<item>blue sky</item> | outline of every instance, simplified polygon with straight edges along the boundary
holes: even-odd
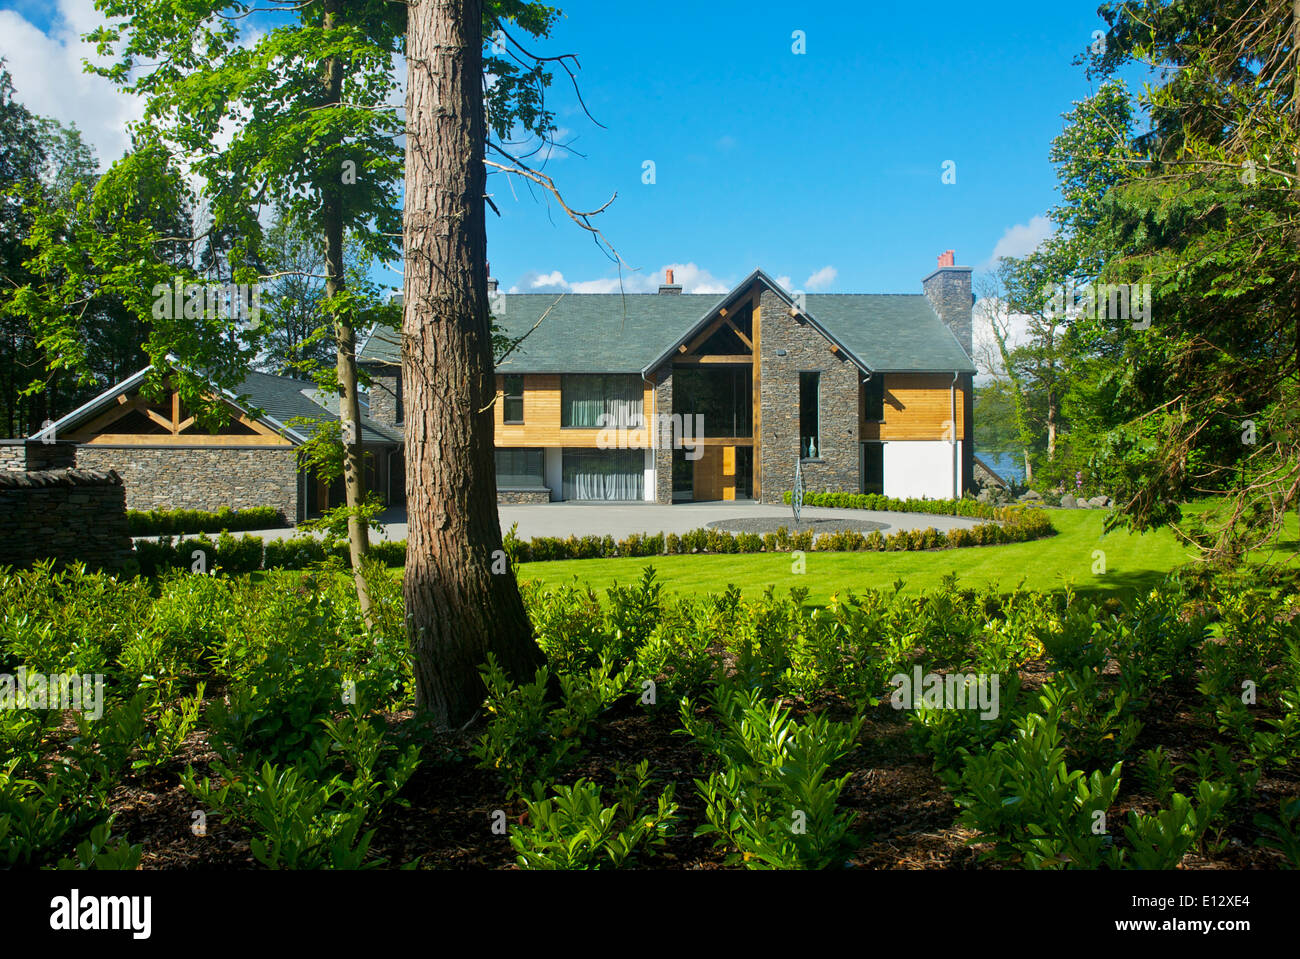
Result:
[[[652,289],[670,264],[690,292],[725,288],[759,267],[801,289],[835,292],[917,292],[941,251],[955,249],[959,264],[985,268],[997,253],[1025,253],[1042,237],[1045,213],[1056,201],[1048,147],[1071,103],[1093,90],[1074,60],[1101,25],[1094,1],[843,5],[842,9],[781,3],[640,4],[572,0],[543,52],[579,54],[583,96],[601,128],[582,114],[565,77],[556,78],[551,98],[564,139],[583,157],[556,152],[545,167],[574,207],[592,208],[619,194],[597,223],[630,265],[628,290]],[[81,76],[78,35],[97,21],[90,0],[0,0],[0,56],[8,57],[20,98],[35,111],[79,124],[107,161],[121,150],[123,126],[139,109],[97,79]],[[507,290],[606,289],[618,272],[585,233],[523,184],[496,175],[488,181],[502,218],[489,214],[489,253],[493,273]],[[942,183],[944,162],[955,163],[956,184]],[[806,53],[793,53],[794,31],[804,31]],[[643,183],[646,161],[654,162],[655,183]]]

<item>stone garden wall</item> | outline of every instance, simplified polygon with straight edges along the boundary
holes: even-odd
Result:
[[[21,472],[7,469],[0,471],[0,566],[26,567],[41,559],[54,558],[62,566],[79,560],[96,569],[129,570],[135,563],[126,517],[125,490],[121,477],[116,472],[72,469]]]

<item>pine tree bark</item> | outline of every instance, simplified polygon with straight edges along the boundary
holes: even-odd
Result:
[[[345,498],[348,511],[348,536],[350,561],[360,609],[364,619],[369,623],[371,616],[371,600],[361,565],[368,550],[368,527],[360,512],[365,495],[362,439],[360,426],[355,331],[351,315],[335,313],[336,368],[339,391],[339,414],[342,431]],[[345,290],[344,231],[340,175],[322,187],[322,224],[324,233],[326,277],[325,292],[328,302]],[[336,104],[341,102],[344,64],[337,56],[326,61],[325,104]],[[324,27],[329,29],[337,25],[341,11],[342,0],[325,0]]]
[[[486,136],[482,84],[482,13],[480,0],[419,0],[408,5],[408,59],[406,177],[404,220],[405,263],[402,359],[406,441],[408,532],[404,593],[408,635],[415,659],[418,703],[442,726],[460,726],[473,717],[486,695],[477,671],[490,650],[515,680],[529,680],[542,660],[512,572],[493,573],[494,556],[504,556],[496,502],[492,411],[495,394],[487,298],[484,149]]]

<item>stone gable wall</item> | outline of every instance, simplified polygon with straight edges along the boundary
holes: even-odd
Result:
[[[858,493],[860,485],[859,422],[860,370],[851,362],[830,351],[831,343],[809,323],[800,323],[790,315],[790,308],[774,292],[764,289],[760,297],[761,344],[760,349],[761,392],[762,502],[781,503],[782,495],[793,488],[795,467],[800,448],[800,372],[820,372],[820,457],[803,464],[804,488]]]

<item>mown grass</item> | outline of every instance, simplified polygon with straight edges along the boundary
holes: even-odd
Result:
[[[1126,598],[1155,586],[1172,570],[1195,557],[1168,529],[1140,535],[1119,531],[1103,535],[1104,511],[1050,510],[1058,535],[1028,543],[926,552],[806,553],[804,573],[794,573],[790,554],[711,555],[543,562],[520,565],[520,580],[539,580],[549,587],[576,579],[599,591],[616,583],[632,583],[651,562],[669,594],[720,592],[733,583],[751,596],[772,585],[781,593],[793,586],[809,589],[808,602],[822,605],[834,594],[891,588],[897,579],[905,582],[904,593],[937,587],[947,575],[957,574],[959,585],[975,588],[991,584],[1001,589],[1057,590],[1071,584],[1078,592]],[[1287,534],[1268,560],[1296,562],[1296,517],[1290,517]],[[1097,550],[1104,552],[1105,574],[1093,573]]]

